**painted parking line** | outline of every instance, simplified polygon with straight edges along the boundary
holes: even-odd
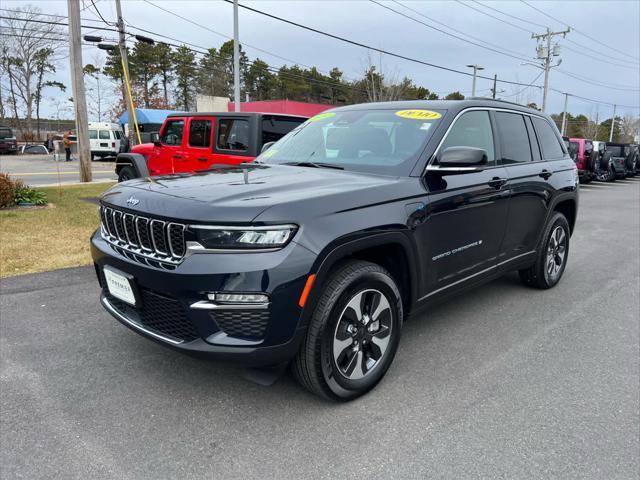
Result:
[[[38,172],[18,173],[14,173],[10,175],[17,177],[24,176],[32,176],[55,175],[77,175],[80,173],[77,171],[71,171],[59,172],[54,171],[50,172]],[[95,174],[110,173],[116,173],[112,170],[104,171],[101,170],[97,171],[95,170],[91,172]]]

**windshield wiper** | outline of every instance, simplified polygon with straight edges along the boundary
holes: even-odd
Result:
[[[329,168],[333,169],[344,170],[344,167],[339,166],[334,164],[315,162],[307,161],[300,161],[296,162],[287,162],[283,164],[288,165],[305,167],[322,168]]]

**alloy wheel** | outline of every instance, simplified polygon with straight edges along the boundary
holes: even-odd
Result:
[[[567,242],[566,232],[562,226],[558,225],[554,229],[549,239],[547,250],[547,255],[545,268],[545,272],[549,280],[555,280],[560,274],[565,261]]]
[[[392,332],[392,312],[389,300],[381,291],[374,289],[365,289],[353,295],[343,310],[337,323],[333,337],[333,360],[340,374],[348,380],[359,380],[370,374],[381,362],[388,348]]]

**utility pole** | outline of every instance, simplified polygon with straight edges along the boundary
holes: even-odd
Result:
[[[90,146],[88,132],[88,119],[84,83],[82,59],[81,34],[80,11],[79,0],[67,0],[68,6],[69,33],[70,55],[70,65],[76,125],[77,141],[80,169],[80,178],[81,182],[91,182],[92,178]]]
[[[544,78],[543,103],[542,108],[542,112],[546,111],[548,92],[548,85],[550,69],[560,65],[561,58],[556,65],[550,65],[554,56],[558,56],[559,54],[558,46],[552,47],[552,38],[557,35],[562,35],[563,39],[570,31],[570,27],[563,31],[553,32],[548,28],[545,34],[532,34],[532,38],[544,42],[546,41],[546,47],[539,47],[537,58],[542,59],[543,60],[542,67],[545,73]]]
[[[477,72],[485,69],[481,66],[477,64],[470,64],[472,65],[467,65],[468,68],[473,68],[473,72],[472,91],[472,97],[475,97],[476,89],[476,84]]]
[[[612,142],[615,123],[616,113],[616,109],[617,105],[614,104],[612,121],[611,124],[609,139],[609,142]]]
[[[117,26],[119,34],[119,48],[122,61],[123,73],[126,83],[128,84],[130,78],[129,71],[129,67],[126,46],[126,39],[124,25],[124,21],[122,15],[121,4],[120,0],[116,0],[117,20]],[[128,137],[131,146],[135,145],[135,138],[134,133],[136,129],[135,124],[135,114],[134,109],[135,107],[132,102],[132,96],[125,93],[128,116]],[[130,88],[127,84],[124,88]]]
[[[569,94],[568,93],[564,93],[565,96],[563,113],[562,122],[562,126],[561,131],[563,136],[567,135],[566,134],[567,120],[567,116],[568,98]]]
[[[240,71],[239,48],[238,6],[238,0],[234,0],[233,6],[234,6],[234,79],[234,95],[235,111],[238,112],[241,110],[240,101]]]
[[[494,78],[492,92],[492,98],[494,99],[496,98],[497,90],[497,74],[494,74]]]

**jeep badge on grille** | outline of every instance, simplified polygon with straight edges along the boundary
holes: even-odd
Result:
[[[140,201],[134,197],[132,196],[126,200],[126,203],[131,206],[136,206]]]

